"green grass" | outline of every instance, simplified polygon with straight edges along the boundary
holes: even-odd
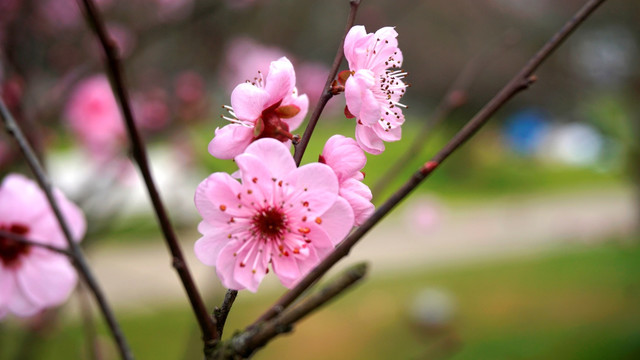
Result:
[[[392,274],[368,280],[342,298],[302,322],[291,335],[284,335],[258,354],[255,359],[410,359],[433,358],[476,359],[629,359],[640,357],[640,246],[636,243],[611,242],[603,245],[572,245],[533,257],[511,259],[457,267],[417,271],[407,275]],[[138,359],[167,359],[198,358],[199,345],[191,314],[186,308],[177,309],[153,310],[143,314],[118,314]],[[436,288],[451,294],[455,301],[457,311],[448,326],[437,328],[420,328],[410,320],[407,309],[415,295],[424,288]],[[72,323],[58,326],[58,332],[47,332],[33,349],[39,359],[83,358],[82,326]],[[230,317],[227,336],[235,329],[245,326],[271,302],[279,293],[263,293],[255,295],[242,292]],[[21,327],[12,320],[0,333],[0,359],[9,359],[24,336]],[[112,353],[110,342],[102,328],[101,344]]]

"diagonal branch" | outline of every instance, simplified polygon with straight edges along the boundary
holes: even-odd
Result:
[[[294,157],[297,166],[299,166],[309,141],[321,114],[329,100],[334,96],[331,90],[331,86],[337,74],[344,55],[344,42],[346,35],[353,25],[354,24],[357,11],[360,4],[360,0],[350,0],[350,10],[345,28],[345,31],[339,46],[326,82],[324,86],[322,94],[311,116],[302,138],[299,143],[295,146]]]
[[[230,345],[233,349],[234,353],[246,357],[251,356],[251,354],[268,343],[272,339],[281,334],[291,331],[294,324],[303,318],[332,300],[358,282],[363,279],[369,269],[367,263],[358,263],[345,270],[338,278],[330,282],[317,292],[309,296],[293,307],[287,309],[273,319],[258,327],[234,337],[231,341]]]
[[[217,306],[214,310],[214,315],[218,332],[218,338],[220,339],[222,336],[225,324],[229,313],[239,291],[230,289],[226,292],[222,305],[218,308]]]
[[[53,187],[49,179],[46,175],[33,149],[16,123],[0,96],[0,115],[7,131],[16,141],[24,156],[29,166],[34,174],[39,185],[45,194],[48,201],[63,232],[69,248],[69,252],[72,254],[73,264],[91,290],[99,306],[117,345],[122,358],[125,359],[133,359],[132,353],[109,304],[108,303],[104,294],[97,281],[93,275],[78,244],[74,240],[68,225],[53,194]]]
[[[69,257],[73,261],[75,256],[71,252],[66,249],[47,244],[44,244],[40,242],[29,239],[21,235],[11,232],[3,230],[0,230],[0,237],[7,238],[19,243],[32,246],[40,247],[65,256]]]
[[[381,205],[368,220],[354,231],[326,258],[292,289],[286,293],[256,321],[249,327],[255,327],[260,323],[271,319],[278,315],[280,309],[285,309],[292,303],[309,287],[329,270],[332,266],[349,253],[351,249],[358,241],[440,165],[447,157],[461,146],[479,130],[490,118],[493,114],[515,95],[529,87],[536,79],[533,73],[591,13],[607,0],[590,0],[565,24],[493,98],[431,159],[427,162],[400,188]]]
[[[131,143],[133,156],[139,167],[154,208],[167,245],[171,253],[173,266],[176,270],[184,286],[199,324],[206,346],[214,346],[217,341],[218,336],[216,327],[206,308],[189,270],[175,233],[152,176],[148,160],[145,146],[136,126],[130,104],[128,92],[125,84],[124,77],[116,45],[107,33],[104,22],[92,0],[78,0],[79,6],[83,9],[88,22],[98,38],[104,50],[107,70],[110,78],[112,87],[122,111],[126,127]]]

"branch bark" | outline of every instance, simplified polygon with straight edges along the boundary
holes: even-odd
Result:
[[[129,138],[131,143],[133,156],[139,167],[150,197],[167,245],[172,256],[172,263],[182,282],[191,304],[194,313],[198,321],[205,343],[205,347],[214,347],[218,339],[218,333],[213,319],[208,312],[193,279],[184,257],[176,235],[154,181],[151,172],[144,143],[138,131],[132,112],[127,88],[125,84],[121,63],[115,43],[108,34],[99,12],[92,0],[78,0],[79,6],[83,9],[88,22],[98,39],[104,51],[107,71],[111,80],[111,85],[122,112]]]
[[[332,84],[337,74],[344,55],[343,47],[345,38],[348,32],[353,26],[359,5],[360,5],[360,0],[350,0],[350,10],[345,28],[345,31],[339,46],[321,96],[309,120],[309,122],[299,143],[295,145],[294,158],[297,166],[299,166],[309,141],[321,114],[329,100],[334,96],[331,90]]]

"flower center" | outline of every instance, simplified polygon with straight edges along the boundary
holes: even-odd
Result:
[[[20,258],[24,255],[28,254],[30,250],[30,245],[21,243],[9,238],[0,236],[0,260],[4,265],[6,267],[16,267],[19,263]],[[19,235],[24,235],[28,233],[30,229],[26,226],[21,224],[13,224],[9,226],[0,225],[0,230],[7,231]]]
[[[266,240],[277,240],[282,239],[286,230],[287,222],[287,217],[280,209],[272,207],[267,207],[252,217],[252,231],[260,238]]]

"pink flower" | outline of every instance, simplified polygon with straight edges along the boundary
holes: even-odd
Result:
[[[7,238],[0,237],[0,319],[10,312],[20,316],[30,316],[45,308],[59,305],[65,301],[75,286],[77,279],[77,274],[69,261],[65,256],[40,247],[21,244]],[[0,229],[21,235],[30,240],[63,248],[67,248],[67,243],[52,210],[43,193],[34,182],[20,175],[12,174],[5,178],[0,188]],[[76,241],[81,241],[87,227],[81,210],[68,200],[60,191],[56,190],[55,195]]]
[[[401,70],[390,70],[401,66],[403,58],[396,38],[398,34],[392,27],[384,27],[376,32],[367,34],[364,26],[354,26],[345,37],[344,52],[349,64],[350,74],[345,84],[345,95],[347,107],[345,113],[357,119],[356,134],[356,139],[361,148],[365,151],[372,154],[380,154],[385,148],[383,141],[391,142],[401,139],[401,126],[405,120],[401,108],[406,106],[400,103],[400,98],[404,95],[406,87],[402,80],[406,74]]]
[[[349,203],[354,213],[355,221],[355,225],[360,225],[369,218],[376,208],[371,202],[372,194],[368,186],[363,183],[364,176],[361,171],[364,167],[366,163],[366,157],[364,153],[357,144],[355,140],[339,135],[333,135],[326,143],[322,153],[319,158],[319,162],[324,163],[331,167],[337,176],[339,184],[339,195]]]
[[[222,116],[232,123],[216,130],[215,135],[208,147],[210,153],[214,156],[221,159],[231,159],[243,152],[250,143],[260,138],[274,138],[287,143],[292,137],[290,131],[295,130],[302,122],[308,110],[308,99],[306,95],[299,96],[295,87],[296,77],[292,64],[287,58],[283,57],[271,63],[269,72],[264,80],[261,75],[252,83],[242,83],[233,90],[231,97],[231,106],[226,106],[233,118]]]
[[[125,132],[119,109],[107,78],[102,75],[97,75],[81,81],[75,88],[66,107],[66,117],[72,131],[93,156],[102,159],[113,157],[118,151],[125,138]]]
[[[297,168],[287,146],[276,140],[267,138],[258,140],[249,145],[244,153],[236,157],[242,180],[241,184],[226,173],[213,173],[198,186],[195,196],[195,204],[203,219],[198,228],[203,235],[195,244],[195,255],[206,265],[214,266],[224,286],[233,289],[246,289],[255,292],[268,270],[269,263],[284,286],[291,287],[321,261],[347,235],[354,223],[353,213],[348,203],[338,195],[338,181],[333,171],[325,164],[313,163]]]

